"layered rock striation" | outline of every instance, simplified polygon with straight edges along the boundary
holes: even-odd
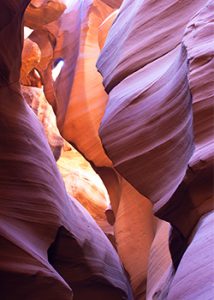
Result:
[[[126,178],[139,192],[147,197],[153,204],[153,210],[158,217],[172,224],[169,237],[169,246],[172,262],[172,266],[166,251],[165,258],[159,267],[166,272],[162,278],[157,276],[155,281],[154,266],[159,264],[155,259],[153,252],[160,234],[159,229],[151,249],[148,288],[147,295],[148,299],[191,299],[191,294],[198,299],[203,295],[208,298],[212,296],[211,286],[205,275],[203,279],[205,289],[198,286],[187,292],[187,284],[180,278],[191,276],[191,282],[197,282],[196,267],[199,273],[203,268],[203,264],[193,259],[193,265],[187,263],[186,258],[194,254],[200,243],[205,245],[208,260],[212,265],[211,252],[213,241],[209,233],[211,225],[204,226],[200,229],[201,224],[211,224],[213,205],[213,132],[213,79],[211,75],[213,71],[213,53],[211,45],[213,41],[213,1],[160,1],[153,3],[149,1],[123,1],[123,3],[111,28],[97,64],[98,70],[102,73],[104,86],[109,95],[109,99],[100,128],[100,136],[104,147],[114,166],[122,176]],[[178,287],[183,287],[183,292],[179,292]],[[204,229],[204,237],[199,233]],[[214,272],[210,270],[209,276]]]
[[[24,0],[20,1],[2,1],[1,6],[1,13],[4,17],[0,23],[2,41],[7,41],[7,52],[3,46],[0,51],[1,78],[0,85],[0,194],[1,211],[0,216],[1,265],[0,269],[1,279],[1,299],[72,299],[72,294],[77,299],[85,299],[85,292],[91,300],[97,298],[110,299],[132,299],[129,286],[119,259],[114,249],[104,234],[92,218],[80,204],[73,198],[68,196],[40,122],[34,113],[22,97],[19,79],[21,61],[22,39],[22,18],[29,1]],[[17,50],[17,55],[14,59],[14,46]]]

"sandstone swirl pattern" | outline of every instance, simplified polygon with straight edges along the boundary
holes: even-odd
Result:
[[[100,128],[100,135],[103,145],[115,168],[141,193],[150,199],[154,205],[153,209],[157,216],[171,223],[172,227],[169,236],[169,245],[172,261],[171,265],[164,241],[160,241],[160,236],[166,236],[167,231],[157,230],[150,254],[147,293],[148,299],[191,299],[212,298],[212,288],[209,278],[213,277],[213,269],[205,275],[204,265],[213,264],[212,255],[213,239],[210,233],[212,220],[213,200],[213,175],[214,139],[213,122],[214,117],[213,106],[214,99],[213,70],[213,45],[214,39],[213,20],[214,14],[213,1],[137,1],[125,0],[119,10],[118,15],[112,26],[96,66],[103,76],[103,85],[110,96]],[[162,255],[157,250],[157,245],[165,249],[162,261],[156,259]],[[154,273],[157,267],[165,271],[160,275]],[[198,282],[199,272],[204,273],[201,279],[203,287]],[[186,282],[186,278],[193,284],[190,288]],[[202,261],[195,258],[197,252]],[[206,254],[199,250],[204,247]],[[189,259],[192,254],[194,259]]]
[[[99,59],[97,65],[104,78],[104,85],[109,94],[109,100],[100,129],[100,135],[104,146],[116,169],[143,194],[155,203],[159,200],[158,208],[167,201],[182,180],[186,170],[187,164],[193,152],[193,141],[191,96],[187,76],[188,69],[186,51],[181,42],[185,28],[189,20],[203,5],[205,1],[187,1],[184,6],[180,1],[159,1],[154,4],[149,1],[135,1],[132,6],[131,1],[124,1],[118,16],[111,29]]]
[[[23,13],[29,1],[7,1],[1,1],[0,35],[1,40],[7,42],[7,52],[3,46],[0,50],[0,147],[0,203],[1,207],[0,218],[0,252],[2,260],[0,269],[1,279],[1,299],[8,299],[72,299],[72,288],[79,297],[78,299],[85,299],[81,292],[85,288],[92,300],[97,295],[103,299],[122,299],[120,298],[131,299],[128,285],[119,260],[114,249],[99,227],[82,206],[73,198],[69,198],[66,191],[41,125],[36,116],[23,99],[20,91],[19,76],[22,44],[21,37]],[[14,46],[17,50],[16,60],[14,60]],[[87,291],[86,281],[91,288]],[[57,263],[65,261],[65,265]],[[72,249],[79,249],[74,253]],[[11,57],[14,63],[10,63]]]

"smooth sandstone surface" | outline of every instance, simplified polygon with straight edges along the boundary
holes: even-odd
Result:
[[[99,70],[103,76],[103,80],[105,88],[109,92],[124,79],[133,73],[150,63],[171,51],[180,44],[186,26],[189,21],[195,14],[202,7],[206,4],[204,0],[189,0],[184,2],[176,0],[167,0],[153,1],[147,0],[143,1],[139,0],[134,1],[130,0],[124,0],[119,12],[117,19],[114,23],[108,35],[108,38],[97,64]]]
[[[199,220],[213,209],[213,116],[213,52],[212,48],[213,40],[213,1],[159,1],[155,4],[148,1],[124,1],[108,35],[97,64],[98,69],[103,76],[103,83],[110,96],[100,128],[100,136],[106,151],[118,172],[124,177],[142,194],[152,201],[154,205],[153,210],[157,216],[171,223],[172,227],[169,239],[169,250],[165,231],[157,247],[165,244],[164,257],[168,257],[161,267],[163,271],[163,276],[154,277],[154,270],[160,263],[151,257],[149,264],[147,299],[191,299],[191,292],[187,293],[187,282],[183,293],[178,291],[185,285],[184,279],[180,284],[182,276],[186,277],[191,276],[191,270],[187,266],[186,255],[195,255],[190,237],[193,233],[196,240]],[[212,265],[211,252],[214,242],[201,235],[199,239],[201,244],[206,245],[207,261]],[[204,289],[196,289],[196,299],[204,296],[211,299],[213,295],[209,281],[206,282]],[[211,228],[211,221],[206,221],[210,224],[204,230],[208,233]],[[185,268],[179,274],[179,269],[182,264]],[[174,278],[178,278],[178,284],[173,284]],[[170,249],[172,264],[167,253]],[[208,275],[213,276],[213,268]],[[156,239],[160,235],[157,230]],[[203,267],[198,263],[198,269]]]
[[[150,300],[154,299],[155,295],[158,296],[164,285],[166,285],[167,279],[168,274],[172,264],[169,248],[168,241],[170,228],[170,224],[161,220],[157,220],[157,226],[154,239],[151,246],[149,254],[148,266],[147,281],[146,295],[146,299]]]
[[[105,212],[109,204],[109,196],[101,179],[92,168],[90,164],[70,145],[61,137],[56,125],[56,118],[50,105],[44,97],[44,93],[41,88],[38,88],[26,86],[21,86],[22,93],[26,101],[38,117],[44,129],[47,140],[57,162],[57,165],[64,181],[67,192],[81,203],[106,233],[113,233],[113,229],[107,222]]]
[[[131,299],[130,290],[117,254],[104,234],[92,218],[86,211],[75,199],[68,196],[43,130],[39,120],[22,97],[19,83],[11,83],[11,76],[1,79],[0,96],[0,127],[0,180],[1,224],[0,231],[2,247],[1,253],[4,258],[1,265],[1,276],[2,280],[1,295],[4,299],[22,299],[30,295],[30,299],[72,299],[71,283],[66,276],[66,268],[62,267],[59,274],[55,262],[64,257],[66,249],[67,266],[70,262],[70,271],[74,274],[75,282],[81,281],[75,290],[77,294],[86,283],[91,285],[91,294],[98,293],[105,300],[105,294],[99,290],[99,284],[96,292],[96,282],[99,281],[101,286],[107,286],[108,295],[112,295],[113,299]],[[20,38],[22,29],[21,23],[24,10],[29,1],[10,2],[4,1],[2,7],[4,12],[16,10],[16,16],[11,20],[8,16],[6,29],[1,25],[1,37],[5,35],[9,26],[12,33],[8,38],[17,40],[17,49],[22,48],[22,42]],[[12,55],[14,48],[8,48],[7,52],[1,51],[1,65],[7,64],[7,55]],[[19,78],[19,70],[21,59],[21,50],[16,59],[16,69],[12,69],[14,78]],[[52,252],[48,251],[55,239],[54,245],[60,242],[60,249],[52,247]],[[70,246],[75,246],[82,251],[75,254]],[[81,261],[77,269],[72,263],[72,259],[77,263]],[[78,299],[84,299],[84,295],[80,294]],[[115,282],[111,281],[115,273]],[[17,27],[17,31],[11,30]]]
[[[152,213],[152,207],[149,201],[139,193],[126,181],[123,178],[121,184],[122,191],[118,210],[116,215],[115,228],[115,236],[119,255],[129,276],[134,295],[135,300],[145,299],[147,271],[149,254],[150,248],[155,235],[155,222]]]
[[[39,299],[98,299],[109,300],[132,299],[130,289],[118,256],[103,232],[107,233],[115,246],[126,270],[136,299],[175,300],[212,299],[214,294],[211,281],[214,275],[212,250],[214,243],[212,235],[213,221],[213,173],[214,139],[213,122],[214,117],[213,46],[213,1],[191,0],[184,1],[172,0],[163,1],[99,0],[74,1],[58,0],[32,0],[25,13],[24,23],[33,30],[25,40],[21,68],[22,35],[21,24],[24,11],[29,1],[5,1],[1,2],[0,19],[0,36],[3,42],[0,51],[0,198],[1,205],[0,226],[1,285],[0,290],[3,299]],[[104,182],[106,189],[102,185],[100,178],[60,135],[58,131],[90,161]],[[56,77],[52,74],[63,61],[62,69]],[[157,216],[169,222],[157,221],[152,214],[152,207]],[[38,116],[43,126],[24,100],[23,95]],[[55,159],[64,178],[63,182],[56,165]],[[83,204],[93,217],[81,206],[79,202]],[[18,83],[21,69],[21,87]],[[114,224],[115,238],[111,233]],[[100,137],[98,131],[101,120]],[[109,223],[105,219],[104,209]]]
[[[163,205],[168,200],[184,177],[187,164],[193,152],[192,114],[191,97],[188,85],[187,74],[187,58],[185,48],[178,47],[168,54],[151,64],[123,80],[118,86],[113,89],[109,96],[108,104],[100,128],[100,135],[105,149],[119,173],[123,176],[141,193],[147,197],[154,203],[159,206]]]
[[[103,2],[113,8],[119,8],[123,1],[124,0],[100,0]]]
[[[93,162],[97,166],[111,166],[111,162],[105,154],[98,134],[98,130],[108,98],[102,86],[102,78],[96,69],[96,62],[100,52],[98,41],[98,27],[103,21],[112,11],[111,9],[100,1],[94,1],[90,7],[87,15],[83,21],[81,29],[81,40],[80,44],[79,55],[75,72],[75,78],[72,87],[68,85],[66,88],[72,90],[68,96],[68,104],[62,130],[62,134],[64,138],[74,144],[77,148],[88,160]],[[61,90],[60,81],[57,84],[56,89]],[[65,63],[65,69],[70,67]],[[82,137],[84,134],[84,140]]]
[[[102,78],[96,69],[96,62],[100,52],[98,41],[98,27],[113,10],[113,9],[99,0],[91,1],[74,1],[69,4],[62,15],[56,20],[44,25],[38,16],[35,20],[35,24],[27,22],[29,18],[25,17],[25,24],[36,30],[28,37],[38,44],[41,50],[43,59],[37,67],[43,81],[45,95],[47,99],[52,106],[56,114],[58,127],[63,137],[77,148],[88,160],[93,162],[96,166],[110,166],[111,162],[105,154],[98,134],[98,130],[108,98],[102,86]],[[59,75],[54,82],[51,76],[51,69],[59,60],[63,60],[64,64]],[[52,16],[51,7],[48,13]],[[86,136],[82,140],[82,134]],[[38,30],[37,24],[41,25]],[[26,15],[29,15],[27,10]]]

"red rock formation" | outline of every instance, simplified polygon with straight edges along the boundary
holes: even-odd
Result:
[[[118,14],[118,10],[115,10],[107,17],[99,27],[98,30],[98,40],[100,49],[102,49],[104,45],[109,31],[115,19]]]
[[[61,149],[62,149],[64,145],[64,141],[59,132],[56,125],[56,118],[52,109],[52,108],[45,98],[42,88],[40,88],[29,86],[23,86],[22,84],[21,88],[22,92],[24,98],[33,110],[42,124],[49,144],[54,155],[56,161],[58,160],[61,154]],[[23,80],[21,76],[21,78],[21,83]]]
[[[152,214],[152,207],[148,200],[136,191],[129,183],[122,179],[121,186],[121,196],[115,223],[115,237],[116,239],[118,252],[126,270],[129,275],[130,281],[133,291],[135,300],[145,299],[146,288],[147,270],[148,260],[150,248],[155,234],[155,223]]]
[[[1,2],[1,10],[0,35],[4,43],[0,50],[0,129],[0,195],[1,211],[0,215],[1,263],[0,271],[1,283],[1,299],[72,299],[72,286],[77,299],[85,299],[85,295],[81,291],[87,289],[89,299],[95,299],[96,294],[103,299],[131,299],[128,286],[119,260],[113,248],[99,227],[81,205],[73,198],[68,197],[65,188],[41,126],[36,116],[23,99],[20,91],[19,76],[21,61],[22,40],[20,39],[22,31],[22,17],[29,0],[13,1],[6,1]],[[57,265],[60,259],[66,260],[66,265]],[[17,54],[14,59],[14,48]],[[5,50],[7,41],[7,52]]]
[[[37,28],[37,29],[41,28],[45,25],[57,20],[64,11],[66,8],[66,6],[63,1],[59,0],[48,0],[50,1],[44,0],[31,0],[29,5],[26,10],[25,17],[25,24],[26,22],[29,27]]]
[[[45,87],[45,93],[48,100],[53,106],[58,120],[58,125],[61,129],[62,135],[73,144],[95,165],[100,167],[107,166],[111,166],[111,162],[107,158],[104,152],[98,136],[98,129],[105,107],[107,100],[107,96],[101,83],[101,77],[96,70],[96,61],[100,51],[100,37],[103,44],[109,28],[115,17],[117,12],[110,15],[112,10],[100,1],[95,1],[89,7],[87,2],[82,6],[75,10],[70,10],[70,19],[67,19],[66,12],[61,17],[61,22],[56,22],[55,26],[59,29],[60,35],[56,30],[53,31],[54,26],[50,24],[44,28],[53,35],[56,39],[57,50],[54,49],[54,58],[63,57],[65,62],[60,74],[52,88],[47,87],[47,81],[43,80]],[[128,272],[136,295],[145,294],[145,285],[147,265],[148,251],[154,235],[153,228],[153,218],[151,214],[151,207],[146,199],[138,194],[135,190],[120,183],[121,179],[114,175],[114,171],[109,169],[104,171],[99,168],[98,171],[105,183],[109,193],[113,210],[116,217],[115,226],[117,232],[116,237],[119,253]],[[75,63],[76,52],[72,52],[71,45],[67,46],[69,40],[76,38],[78,44],[78,32],[81,33],[79,56],[76,64],[74,81],[71,73],[67,73],[71,71],[71,65],[67,62],[73,58],[73,67]],[[137,220],[135,224],[136,230],[132,229],[133,222],[131,219],[127,223],[127,216],[130,206],[145,213],[145,217],[143,220],[139,213],[133,211],[134,217]],[[33,41],[37,42],[46,58],[46,45],[41,38],[41,33],[35,31],[30,37]],[[77,12],[83,12],[82,24],[74,33],[71,29],[76,27],[75,22],[79,21]],[[62,44],[59,39],[67,33],[65,23],[69,21],[70,27],[69,35]],[[133,240],[138,240],[138,248],[132,251],[132,255],[126,255],[133,246]],[[144,251],[144,255],[139,261],[139,253]],[[41,75],[43,67],[40,68],[41,63],[37,68]],[[64,122],[61,111],[66,111]],[[134,269],[133,267],[138,259],[139,263]],[[123,242],[124,233],[126,237],[126,243]],[[145,235],[148,243],[143,243]],[[122,203],[118,212],[118,207],[120,202]],[[137,230],[145,226],[144,230]],[[54,97],[48,97],[51,93]],[[46,63],[50,59],[45,59]],[[70,37],[73,33],[74,37]]]
[[[28,39],[27,38],[24,42],[24,46],[22,54],[22,58],[21,77],[21,83],[24,85],[28,86],[35,85],[35,83],[33,81],[33,77],[35,68],[39,65],[41,58],[41,53],[40,49],[38,45],[32,41]]]
[[[32,6],[32,12],[35,16],[34,22],[29,22],[30,16],[28,18],[29,11],[26,11],[25,18],[25,24],[33,29],[37,29],[33,32],[33,36],[28,37],[36,41],[43,52],[44,61],[48,66],[48,67],[43,64],[38,67],[43,81],[45,94],[47,99],[52,106],[57,116],[57,121],[59,129],[61,130],[64,120],[74,76],[79,50],[80,38],[81,22],[88,10],[88,3],[83,4],[79,1],[71,2],[64,12],[64,3],[63,5],[63,9],[60,9],[56,16],[52,14],[52,8],[57,10],[59,1],[55,0],[48,6],[49,1],[43,1],[42,6],[40,5],[41,14],[37,13],[36,7]],[[52,72],[53,64],[57,63],[60,59],[64,61],[65,65],[70,67],[63,68],[56,82],[54,84],[52,77]],[[44,23],[42,16],[44,9],[52,22]],[[58,84],[60,85],[61,89],[55,90],[54,86]]]
[[[102,116],[103,116],[107,100],[107,96],[102,85],[102,79],[96,68],[96,62],[100,52],[98,41],[98,27],[103,21],[112,11],[112,10],[100,1],[94,1],[90,7],[88,13],[83,21],[81,29],[81,40],[74,81],[72,86],[69,86],[69,82],[66,83],[67,85],[66,89],[70,89],[70,94],[67,95],[68,99],[68,104],[62,128],[62,136],[68,141],[72,142],[77,148],[88,160],[93,162],[97,166],[111,166],[111,163],[104,153],[103,148],[98,135],[98,130]],[[62,90],[60,81],[56,81],[56,85],[57,95],[60,96],[59,101],[62,99]],[[62,74],[68,69],[70,68],[68,64],[65,63]],[[84,140],[82,137],[84,134]]]
[[[208,277],[212,277],[212,269],[202,278],[203,290],[196,279],[200,272],[204,273],[204,264],[212,264],[211,251],[212,240],[209,229],[213,215],[207,214],[213,207],[212,197],[213,115],[213,79],[211,75],[213,67],[212,33],[213,29],[213,5],[211,0],[206,6],[203,0],[177,1],[179,0],[155,1],[125,0],[118,12],[111,9],[120,7],[121,1],[108,0],[75,1],[65,7],[62,1],[39,1],[32,2],[26,13],[25,24],[35,29],[26,42],[25,60],[31,50],[30,61],[23,65],[23,84],[37,87],[43,84],[46,98],[51,104],[56,114],[58,126],[65,138],[75,145],[94,166],[104,181],[110,197],[112,210],[107,211],[111,225],[115,222],[115,235],[118,252],[129,275],[134,292],[135,299],[145,299],[145,286],[147,274],[147,264],[150,248],[155,232],[151,206],[144,195],[152,201],[156,215],[172,224],[169,238],[170,258],[168,247],[168,224],[158,222],[156,234],[151,249],[148,270],[147,299],[188,299],[202,297],[209,298],[212,294]],[[61,220],[56,222],[50,236],[41,225],[41,229],[49,239],[44,248],[47,253],[47,246],[57,233],[55,240],[49,250],[49,259],[58,273],[54,273],[63,290],[71,293],[64,281],[68,282],[77,297],[106,298],[113,298],[111,291],[103,290],[101,295],[100,285],[95,279],[89,288],[81,286],[75,281],[77,277],[87,282],[87,274],[95,274],[101,264],[91,271],[91,266],[97,265],[93,260],[94,254],[100,251],[93,242],[96,234],[115,260],[115,255],[106,244],[94,224],[90,238],[92,243],[88,245],[87,223],[93,222],[71,198],[69,205],[63,196],[58,204],[56,211],[65,210],[59,205],[65,205],[67,211],[72,210],[72,214],[82,218],[80,223],[75,223],[68,212],[55,214]],[[66,185],[71,195],[74,191],[75,171],[66,170]],[[51,162],[44,193],[50,196],[48,181],[59,181]],[[28,123],[32,123],[27,114],[20,114],[17,124],[8,114],[7,119],[19,128],[22,115],[27,122],[25,127],[35,132]],[[62,58],[64,65],[55,83],[52,77],[52,69]],[[89,194],[85,184],[79,184],[76,194],[85,204],[85,193]],[[44,141],[40,145],[37,155],[43,163],[50,158],[50,153],[44,154],[41,149],[47,147]],[[94,67],[101,48],[104,48],[98,61],[98,67],[104,78],[104,86],[109,95],[109,99],[102,86],[101,77]],[[83,258],[85,264],[74,272],[69,267]],[[116,168],[143,196],[111,168],[111,160]],[[4,62],[1,74],[6,74],[12,64],[11,58],[9,62]],[[104,147],[110,159],[105,155],[98,133],[98,128],[105,110],[100,132]],[[82,242],[90,249],[94,248],[91,256],[83,251]],[[36,153],[26,147],[29,153],[27,158],[36,157]],[[190,289],[182,278],[188,278],[193,283]],[[53,198],[66,193],[60,182],[59,194]],[[116,275],[111,281],[105,272],[104,277],[114,286]],[[66,154],[60,161],[64,173],[64,164],[67,160]],[[122,294],[114,288],[114,295],[120,299]],[[64,245],[76,250],[68,254]],[[0,21],[5,24],[6,9]],[[201,259],[200,264],[195,257],[197,250]],[[100,252],[100,260],[105,256],[105,251]],[[87,206],[93,214],[95,208]],[[96,210],[98,214],[101,205],[97,205]],[[200,250],[204,244],[205,254]],[[35,236],[40,237],[40,233],[36,232]],[[76,226],[80,226],[79,230],[75,231]],[[49,204],[49,197],[45,203]],[[120,277],[123,282],[120,268]],[[193,145],[194,136],[195,150]]]
[[[110,7],[115,8],[119,8],[123,1],[124,0],[100,0],[103,2],[110,6]]]

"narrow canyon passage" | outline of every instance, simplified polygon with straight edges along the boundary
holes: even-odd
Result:
[[[0,16],[0,167],[0,300],[214,300],[214,214],[214,0],[1,0]]]

